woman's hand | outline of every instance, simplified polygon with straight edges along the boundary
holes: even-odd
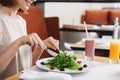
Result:
[[[23,45],[27,44],[31,46],[32,48],[32,59],[33,63],[32,64],[34,65],[37,59],[38,60],[40,58],[45,48],[46,50],[47,46],[45,44],[36,33],[31,33],[33,34],[30,34],[26,36],[24,36],[18,39],[19,42],[20,40],[21,45]]]
[[[33,34],[30,34],[26,36],[24,36],[18,39],[19,42],[20,40],[21,45],[28,44],[29,45],[34,49],[38,48],[38,46],[41,50],[45,50],[43,49],[47,48],[43,41],[41,39],[36,33],[31,33]]]
[[[45,45],[49,48],[53,49],[54,50],[59,50],[59,41],[55,39],[52,37],[48,37],[48,38],[44,40]]]
[[[42,50],[46,49],[47,47],[52,49],[55,50],[59,50],[59,41],[58,40],[53,38],[54,37],[49,37],[43,41],[42,40],[36,33],[31,33],[33,34],[30,34],[26,36],[21,37],[16,41],[19,41],[21,45],[27,44],[31,46],[32,48],[37,49],[38,47]]]

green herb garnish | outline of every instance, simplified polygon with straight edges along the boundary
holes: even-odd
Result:
[[[81,67],[81,64],[77,62],[77,60],[76,56],[65,53],[67,52],[63,52],[58,55],[54,57],[52,58],[54,59],[49,60],[44,64],[49,67],[52,66],[54,66],[59,69],[68,68],[74,70],[75,70]]]

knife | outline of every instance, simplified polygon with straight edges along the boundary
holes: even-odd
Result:
[[[50,49],[46,48],[45,51],[47,51],[52,57],[53,55],[53,57],[58,55],[59,54],[54,51]]]

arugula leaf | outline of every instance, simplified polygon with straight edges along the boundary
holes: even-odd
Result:
[[[59,69],[66,68],[73,69],[73,70],[77,69],[81,67],[81,65],[79,62],[78,64],[76,60],[78,59],[73,55],[68,54],[65,52],[63,52],[58,55],[54,57],[52,58],[54,59],[49,60],[46,62],[46,66],[50,66],[48,67],[53,66],[54,66]]]

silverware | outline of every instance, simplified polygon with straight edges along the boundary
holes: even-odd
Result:
[[[47,48],[44,50],[46,51],[52,56],[57,56],[59,54],[57,53],[56,52],[51,50]]]

